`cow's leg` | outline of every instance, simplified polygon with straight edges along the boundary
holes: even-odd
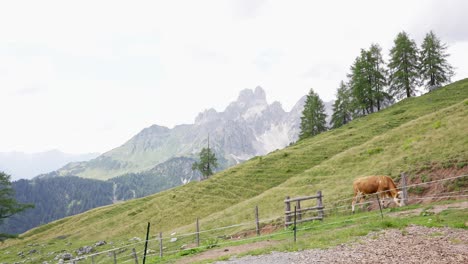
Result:
[[[361,193],[360,199],[359,201],[361,210],[364,210],[364,204],[366,195],[363,193]]]
[[[357,191],[359,192],[355,193],[355,194],[352,201],[352,212],[354,215],[355,209],[355,205],[357,201],[361,198],[361,192]]]
[[[353,215],[355,211],[355,206],[357,198],[357,195],[359,194],[356,193],[353,198],[352,201],[352,211]]]

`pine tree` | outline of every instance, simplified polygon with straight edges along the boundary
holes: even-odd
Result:
[[[14,198],[14,191],[11,186],[10,176],[0,171],[0,223],[5,219],[10,217],[29,208],[34,206],[30,204],[21,204],[17,202]],[[10,238],[15,237],[14,235],[0,233],[0,241]]]
[[[346,124],[352,120],[352,114],[351,101],[350,92],[348,88],[345,83],[341,80],[340,86],[337,90],[337,98],[334,102],[333,107],[333,113],[331,121],[332,128],[337,128],[341,126]]]
[[[449,82],[451,78],[454,74],[453,67],[448,63],[446,58],[450,55],[446,53],[447,48],[446,44],[441,43],[440,39],[431,31],[425,35],[425,37],[421,46],[420,55],[420,71],[422,82],[425,85],[426,89],[431,90]]]
[[[310,91],[306,98],[304,109],[302,113],[299,138],[300,140],[309,137],[314,136],[318,134],[327,130],[326,123],[326,117],[325,110],[323,102],[315,92],[311,88]]]
[[[202,149],[199,155],[200,159],[200,161],[199,162],[195,162],[192,166],[192,170],[198,170],[201,172],[202,176],[201,180],[202,180],[206,179],[212,175],[213,175],[213,170],[218,167],[217,159],[214,152],[212,152],[209,146],[209,137],[208,140],[208,147],[206,148],[202,148]]]
[[[389,98],[389,96],[384,90],[387,84],[386,76],[387,72],[384,66],[385,63],[381,54],[381,47],[377,44],[372,44],[368,52],[367,51],[368,62],[370,67],[369,72],[370,70],[370,81],[372,101],[372,107],[376,107],[378,112],[382,108],[385,100]]]
[[[352,97],[352,106],[353,110],[355,116],[364,115],[370,113],[369,104],[370,106],[371,93],[371,89],[368,76],[368,66],[366,60],[367,55],[365,50],[363,48],[361,51],[361,55],[356,58],[351,68],[351,72],[348,76],[349,79],[350,93]]]
[[[390,93],[398,98],[409,97],[414,96],[416,91],[416,86],[418,83],[419,68],[418,70],[418,51],[416,43],[412,40],[409,37],[405,32],[399,33],[394,41],[394,46],[390,51],[390,61],[388,65],[390,72]]]

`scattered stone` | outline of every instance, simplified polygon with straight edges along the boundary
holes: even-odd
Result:
[[[58,264],[64,264],[64,260],[62,259],[61,258],[58,262]]]
[[[99,241],[95,243],[96,248],[98,246],[106,245],[108,243],[105,241]]]
[[[57,260],[69,260],[73,258],[73,255],[71,253],[65,252],[65,253],[57,255],[54,259]]]
[[[173,238],[172,239],[171,237],[170,242],[176,242],[177,240],[177,238],[175,237]]]
[[[148,254],[154,254],[157,252],[155,250],[149,249],[145,252]]]
[[[90,246],[83,246],[76,250],[77,255],[90,254],[88,253],[94,252],[94,248]]]
[[[24,253],[22,252],[18,252],[18,254],[17,255],[21,257],[25,256],[24,255]]]
[[[37,253],[37,250],[35,249],[31,249],[33,250],[30,250],[28,254],[32,254]]]

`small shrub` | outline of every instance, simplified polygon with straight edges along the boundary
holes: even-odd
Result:
[[[408,192],[413,193],[418,195],[422,194],[425,190],[425,188],[421,186],[415,186],[410,188],[409,188]]]
[[[464,161],[466,162],[458,162],[456,165],[457,169],[461,169],[468,165],[468,162]]]
[[[218,239],[216,238],[210,238],[206,240],[203,243],[203,247],[207,249],[210,249],[218,246]]]
[[[391,112],[392,115],[396,115],[404,113],[406,110],[404,109],[398,109],[396,110]]]
[[[424,183],[431,181],[430,175],[429,177],[427,174],[423,174],[421,177],[421,181]]]
[[[384,150],[382,149],[384,148],[378,147],[373,149],[369,149],[368,148],[367,153],[369,156],[380,153]]]
[[[454,165],[455,164],[451,161],[446,161],[442,163],[442,167],[445,169],[452,168]]]
[[[433,123],[432,127],[435,129],[439,129],[441,126],[441,122],[442,121],[438,120],[437,121]]]
[[[194,248],[190,249],[184,250],[179,253],[179,256],[185,256],[199,253],[202,250],[199,248]]]
[[[421,216],[430,216],[435,214],[435,213],[431,211],[427,211],[425,210],[421,212],[420,215]]]
[[[391,221],[382,221],[381,224],[383,228],[389,228],[396,227],[395,223],[394,223]]]

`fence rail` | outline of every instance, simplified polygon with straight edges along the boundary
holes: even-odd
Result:
[[[104,263],[139,263],[138,261],[142,260],[145,253],[147,257],[158,257],[162,258],[167,255],[180,253],[184,251],[202,249],[208,247],[202,243],[212,239],[218,239],[221,233],[225,232],[230,229],[237,230],[241,227],[245,227],[244,231],[252,234],[256,234],[256,236],[232,239],[232,236],[227,235],[227,241],[216,242],[216,245],[222,246],[245,241],[249,241],[283,235],[291,232],[291,230],[269,234],[261,234],[261,230],[260,223],[266,223],[277,222],[276,226],[279,230],[281,226],[293,224],[295,222],[291,221],[281,221],[282,218],[286,220],[286,216],[293,217],[294,212],[291,208],[291,202],[296,203],[296,224],[314,220],[322,220],[325,214],[349,212],[350,205],[340,205],[347,201],[351,201],[353,197],[331,201],[327,201],[327,204],[336,205],[328,208],[324,207],[322,201],[323,195],[318,191],[317,195],[292,198],[288,198],[284,200],[285,204],[289,203],[289,209],[284,212],[283,216],[271,217],[267,219],[261,219],[259,216],[259,208],[256,206],[254,213],[254,220],[216,228],[203,230],[200,224],[195,232],[163,237],[163,232],[158,232],[155,238],[137,242],[114,248],[77,257],[66,262],[66,263],[81,264],[89,263],[93,264]],[[445,192],[429,197],[408,197],[408,201],[415,200],[442,199],[456,199],[461,198],[466,199],[468,190],[461,190],[459,191]],[[467,174],[417,184],[407,185],[406,188],[423,185],[425,185],[467,177]],[[297,204],[304,200],[304,198],[315,199],[320,202],[315,206],[303,208],[298,208]],[[344,222],[376,217],[381,217],[381,213],[377,212],[371,216],[357,217],[353,217],[349,213],[349,219],[344,220]],[[336,224],[340,222],[327,222],[317,226],[311,226],[304,228],[294,228],[294,232],[316,228],[320,226]],[[310,217],[302,219],[298,218],[305,212],[312,210],[319,212],[319,216]],[[136,248],[141,247],[148,242],[148,249],[137,251]],[[185,247],[181,248],[182,241],[186,245],[192,244],[197,246]],[[175,243],[169,242],[176,237],[180,243]],[[360,204],[367,204],[373,202],[368,201]],[[199,238],[198,244],[196,238]],[[383,215],[389,214],[384,212]],[[247,229],[248,225],[251,229]]]

